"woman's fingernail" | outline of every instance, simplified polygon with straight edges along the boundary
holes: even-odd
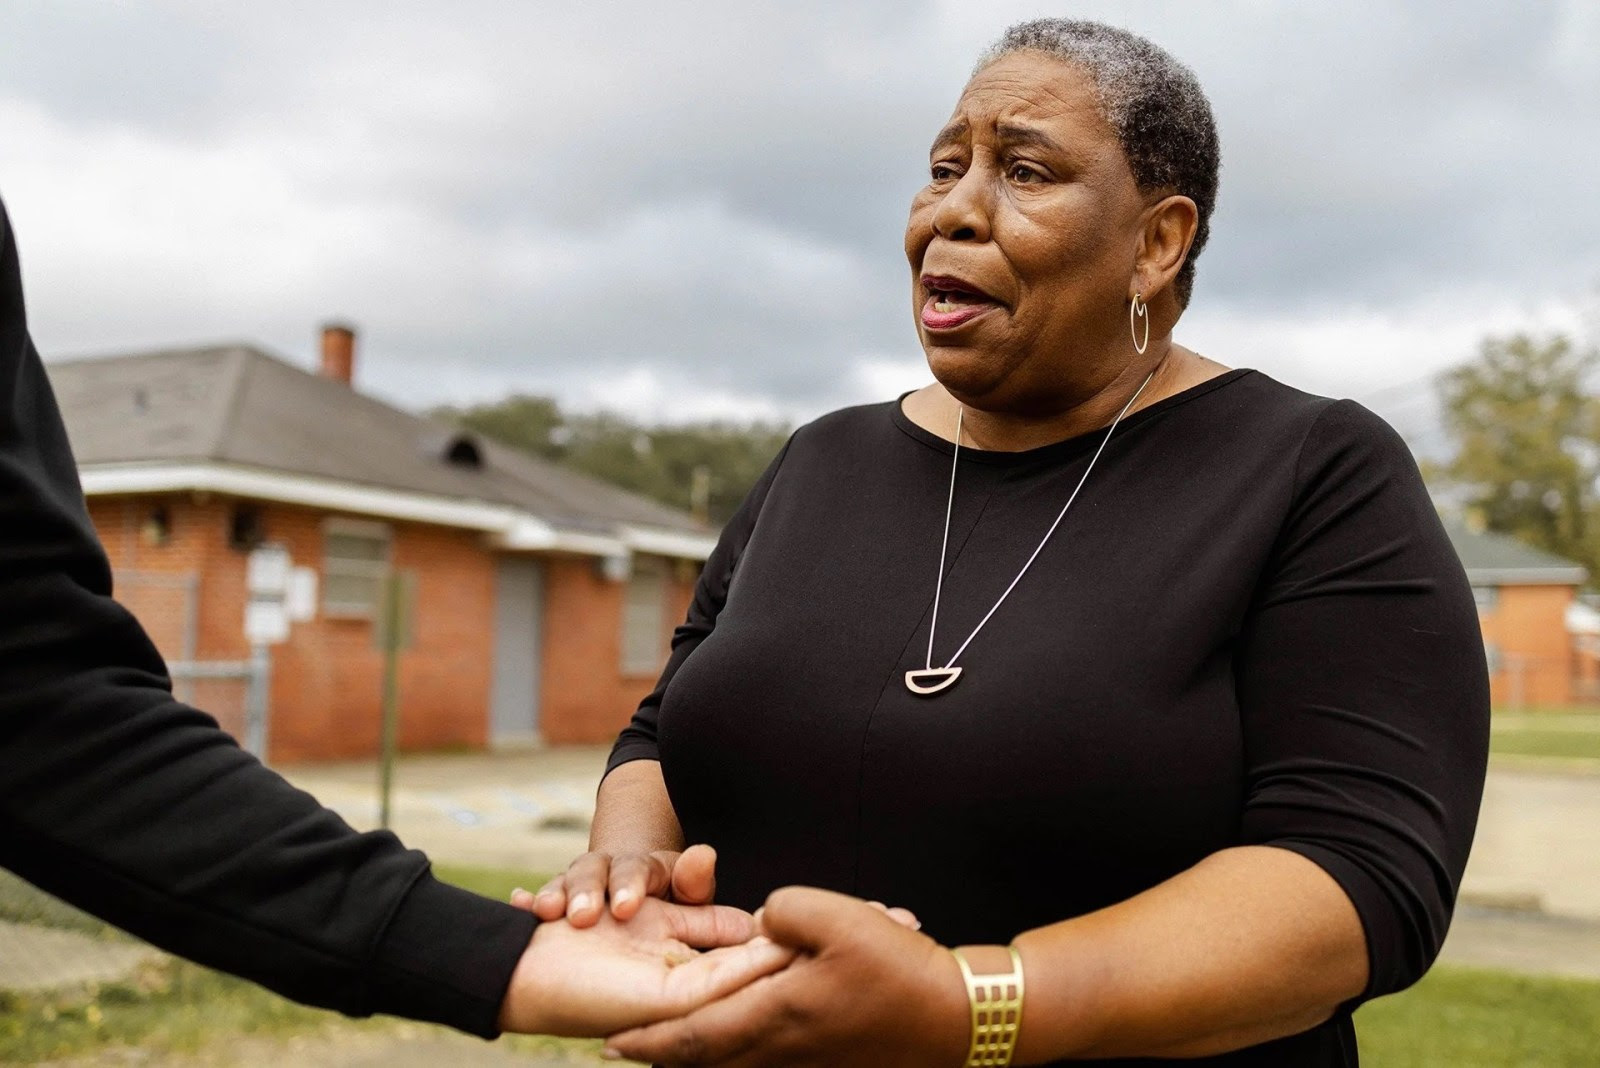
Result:
[[[572,899],[571,906],[571,911],[578,912],[585,911],[591,908],[594,904],[593,895],[586,893],[581,893]]]
[[[607,1047],[602,1050],[600,1055],[602,1059],[615,1061],[622,1059],[621,1053],[611,1047]]]
[[[635,900],[636,894],[632,889],[622,889],[612,895],[612,901],[614,906],[623,904]]]

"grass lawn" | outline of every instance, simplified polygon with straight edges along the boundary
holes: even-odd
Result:
[[[1497,709],[1491,720],[1491,753],[1510,755],[1600,760],[1600,717],[1591,705],[1580,708],[1536,707],[1521,710]]]
[[[521,872],[503,869],[436,863],[433,871],[439,879],[499,901],[507,901],[512,891],[519,887],[536,891],[552,876],[544,874]]]
[[[1358,1011],[1356,1020],[1362,1063],[1367,1068],[1592,1068],[1600,1061],[1600,983],[1546,978],[1533,978],[1473,969],[1439,967],[1411,990],[1369,1004]]]
[[[1492,712],[1496,718],[1525,716],[1536,717],[1546,717],[1571,721],[1600,718],[1600,702],[1589,704],[1557,705],[1530,705],[1518,706],[1501,704],[1493,707]]]
[[[108,986],[65,997],[0,994],[0,1064],[30,1063],[73,1055],[111,1046],[133,1046],[152,1054],[187,1053],[233,1036],[315,1032],[334,1019],[331,1013],[301,1007],[244,981],[184,962],[175,962],[136,981]]]
[[[1496,729],[1491,733],[1491,752],[1498,754],[1543,757],[1580,758],[1600,760],[1600,730],[1548,728],[1537,726],[1519,726],[1514,728]]]
[[[1364,1007],[1357,1016],[1363,1065],[1385,1068],[1593,1068],[1600,1045],[1600,983],[1525,977],[1471,969],[1439,968],[1414,989]],[[147,1057],[216,1048],[242,1036],[276,1038],[355,1028],[379,1030],[401,1026],[388,1020],[351,1022],[328,1012],[298,1006],[245,982],[191,964],[176,962],[136,981],[61,999],[0,994],[0,1063],[29,1063],[122,1046],[138,1047]],[[103,937],[123,937],[0,872],[0,917],[64,927]],[[517,872],[439,865],[441,878],[503,900],[514,886],[538,887],[544,878]],[[520,1038],[513,1044],[531,1050],[586,1049],[596,1044]]]
[[[128,937],[102,921],[41,892],[10,872],[0,869],[0,920],[72,931],[98,938],[123,939]]]

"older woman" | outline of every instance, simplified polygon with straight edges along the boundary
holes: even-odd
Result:
[[[722,535],[660,684],[618,742],[601,792],[591,848],[534,906],[587,923],[605,906],[626,917],[646,892],[709,897],[712,857],[686,840],[716,847],[719,900],[750,908],[797,882],[909,907],[925,924],[921,934],[830,895],[786,890],[766,910],[773,936],[812,951],[792,968],[687,1021],[614,1039],[622,1053],[708,1063],[975,1065],[1106,1058],[1203,1058],[1212,1065],[1355,1065],[1352,1008],[1418,979],[1439,949],[1468,851],[1484,774],[1488,704],[1483,652],[1469,590],[1404,444],[1361,406],[1304,394],[1251,370],[1230,370],[1173,342],[1215,199],[1219,152],[1209,105],[1190,72],[1148,41],[1101,25],[1048,19],[1014,27],[985,55],[932,148],[928,185],[914,197],[906,233],[914,310],[935,383],[891,403],[838,411],[798,431]]]

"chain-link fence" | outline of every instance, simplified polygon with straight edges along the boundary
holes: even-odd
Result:
[[[185,663],[194,661],[199,639],[200,574],[196,573],[172,573],[126,570],[117,570],[113,576],[113,587],[117,600],[137,618],[164,659],[170,663]],[[188,703],[194,703],[187,681],[174,678],[174,695]]]
[[[166,661],[177,698],[214,716],[221,726],[259,757],[266,754],[269,658],[263,649],[243,660],[197,660],[199,621],[202,588],[200,574],[118,570],[113,577],[117,598],[138,619]]]

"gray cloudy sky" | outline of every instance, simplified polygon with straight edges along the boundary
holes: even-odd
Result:
[[[0,189],[19,232],[36,338],[48,357],[230,339],[255,340],[309,366],[320,320],[344,316],[361,327],[360,385],[409,406],[489,399],[517,389],[669,420],[713,415],[809,417],[836,405],[883,398],[927,380],[913,329],[900,237],[909,196],[925,179],[926,145],[952,106],[976,53],[1011,21],[1046,13],[1103,18],[1147,35],[1195,68],[1217,111],[1225,155],[1220,208],[1179,339],[1232,366],[1255,366],[1306,389],[1364,398],[1409,434],[1427,437],[1426,373],[1467,357],[1486,331],[1583,328],[1600,286],[1600,3],[1572,2],[1111,3],[491,3],[218,3],[8,0],[0,14]]]

